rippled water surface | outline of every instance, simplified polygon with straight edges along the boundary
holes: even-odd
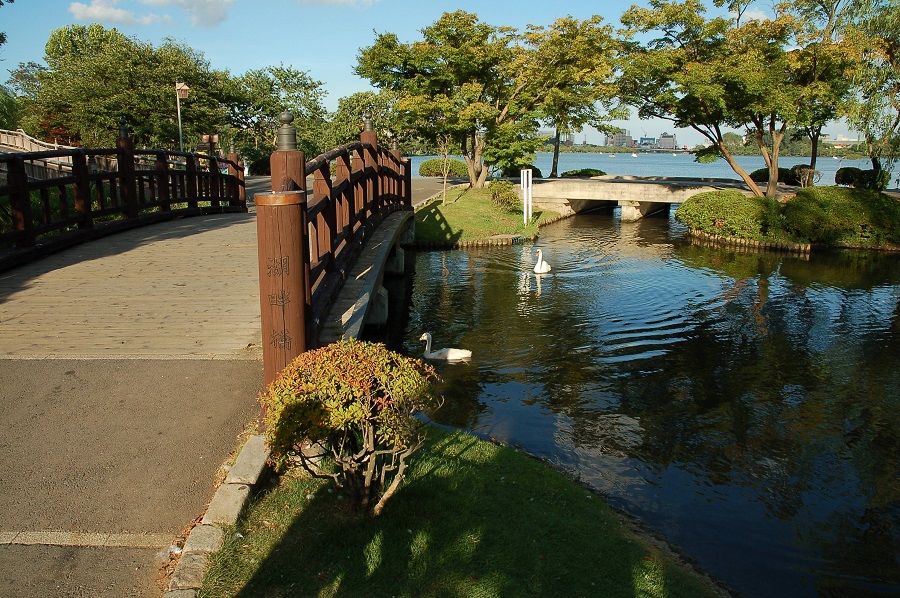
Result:
[[[803,260],[771,255],[739,254],[689,245],[675,221],[658,218],[623,224],[610,215],[577,216],[542,229],[539,245],[554,271],[539,277],[532,272],[535,246],[419,254],[414,257],[415,280],[394,323],[405,332],[393,343],[412,355],[421,355],[420,333],[431,331],[437,347],[463,347],[475,352],[471,364],[439,365],[446,402],[434,419],[509,443],[548,458],[607,496],[613,504],[635,514],[739,593],[747,596],[888,595],[900,593],[900,481],[900,256],[844,253]]]

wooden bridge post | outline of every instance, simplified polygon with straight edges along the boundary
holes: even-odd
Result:
[[[198,208],[199,195],[197,170],[198,172],[198,164],[197,157],[193,154],[189,154],[186,158],[185,168],[186,176],[186,193],[188,206],[189,210]]]
[[[377,151],[378,144],[377,136],[370,117],[367,114],[363,132],[360,134],[360,142],[371,144],[372,148],[363,148],[366,197],[366,204],[364,207],[364,213],[366,219],[374,214],[381,200],[380,196],[381,190],[379,186],[379,159]]]
[[[72,161],[72,170],[75,181],[73,188],[74,202],[75,211],[78,216],[78,223],[77,225],[79,229],[88,229],[93,227],[92,210],[92,202],[90,194],[90,190],[89,171],[87,161],[87,157],[83,149],[73,152]]]
[[[155,163],[158,193],[161,211],[167,212],[171,210],[170,198],[171,198],[170,185],[170,176],[166,152],[157,152]]]
[[[16,247],[30,247],[34,245],[35,241],[33,214],[30,192],[28,186],[28,177],[24,159],[15,155],[12,160],[8,162],[8,180],[13,189],[10,199],[10,205],[14,228],[23,234],[16,241]]]
[[[230,205],[236,207],[241,207],[246,208],[246,200],[245,179],[244,170],[237,154],[232,151],[227,155],[229,173],[233,178],[228,179],[233,188],[229,190]]]
[[[117,149],[117,159],[120,178],[121,192],[125,210],[125,215],[130,218],[138,217],[137,191],[136,186],[134,152],[133,143],[129,136],[126,120],[123,116],[120,121],[119,136],[116,141]]]
[[[297,150],[296,137],[296,130],[291,124],[295,118],[290,112],[284,112],[279,115],[279,119],[282,124],[279,128],[277,134],[276,151],[270,156],[271,176],[271,192],[306,190],[305,162],[303,152]]]
[[[267,385],[275,379],[283,368],[307,348],[307,315],[310,311],[308,224],[306,206],[305,163],[303,153],[296,149],[296,131],[291,125],[293,115],[284,113],[279,117],[283,125],[278,130],[278,144],[271,158],[273,192],[256,194],[262,339],[263,343],[264,379]]]

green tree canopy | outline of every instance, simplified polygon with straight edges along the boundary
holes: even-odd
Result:
[[[281,66],[249,71],[231,82],[233,102],[229,105],[230,119],[240,146],[261,148],[270,153],[274,148],[275,131],[279,125],[278,115],[285,111],[291,112],[295,119],[293,123],[297,130],[298,147],[312,157],[329,147],[323,147],[322,140],[327,113],[322,103],[324,92],[321,82],[314,79],[305,71],[301,71],[291,66]]]
[[[393,33],[378,34],[373,45],[360,51],[356,72],[377,87],[401,93],[396,108],[421,135],[432,142],[449,139],[461,149],[469,170],[470,185],[483,187],[491,166],[506,168],[527,163],[540,144],[536,129],[542,108],[567,74],[572,74],[574,54],[567,55],[553,32],[533,27],[525,36],[512,28],[494,26],[481,22],[475,14],[458,11],[444,14],[432,25],[422,30],[422,40],[404,45]],[[586,27],[597,40],[602,38],[603,54],[580,54],[584,71],[592,71],[590,60],[599,60],[611,46],[608,30],[601,28],[597,18]],[[603,71],[579,73],[575,83],[566,78],[570,93],[578,85],[592,84],[607,77],[612,68],[605,65]],[[573,19],[559,23],[555,33],[583,43],[581,28],[571,34],[563,23],[577,24]],[[555,98],[559,107],[565,101],[561,94]],[[553,69],[553,60],[559,61],[560,73]],[[596,41],[595,50],[602,44]]]
[[[860,0],[854,4],[855,30],[864,35],[866,49],[860,64],[860,68],[854,81],[857,97],[847,110],[848,120],[864,134],[868,152],[875,170],[891,170],[900,155],[900,0]]]
[[[45,48],[46,67],[32,63],[20,65],[12,74],[13,86],[23,99],[22,125],[32,134],[93,147],[111,146],[116,136],[119,119],[125,116],[137,145],[157,147],[177,147],[177,129],[174,86],[176,81],[187,82],[192,89],[182,114],[186,136],[198,139],[201,133],[217,132],[226,122],[221,83],[228,75],[211,70],[200,53],[169,40],[158,48],[130,38],[117,31],[94,24],[89,26],[71,25],[52,31]]]

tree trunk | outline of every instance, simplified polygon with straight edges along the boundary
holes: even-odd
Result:
[[[556,130],[556,135],[554,145],[554,150],[551,171],[548,178],[557,178],[558,174],[557,172],[558,168],[558,164],[560,144],[560,132],[558,127]]]
[[[762,191],[756,183],[756,182],[751,179],[749,175],[736,161],[733,155],[730,153],[725,145],[724,141],[718,141],[716,145],[723,157],[736,174],[740,177],[756,197],[763,197],[764,195]]]
[[[474,136],[473,143],[473,149],[470,155],[465,155],[470,181],[470,188],[483,188],[487,178],[488,170],[483,163],[483,154],[485,147],[484,139]]]
[[[818,150],[818,142],[820,137],[822,126],[818,126],[813,128],[809,136],[811,143],[811,150],[810,167],[812,171],[816,169]]]

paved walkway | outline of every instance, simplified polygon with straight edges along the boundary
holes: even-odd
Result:
[[[78,246],[0,275],[0,420],[4,425],[0,453],[0,597],[107,596],[161,596],[170,546],[203,514],[223,474],[221,466],[241,445],[239,435],[259,417],[256,397],[263,385],[255,214],[197,217],[145,227]],[[418,202],[437,192],[440,184],[433,179],[414,179],[414,200]],[[248,180],[248,196],[267,189],[267,177]]]

